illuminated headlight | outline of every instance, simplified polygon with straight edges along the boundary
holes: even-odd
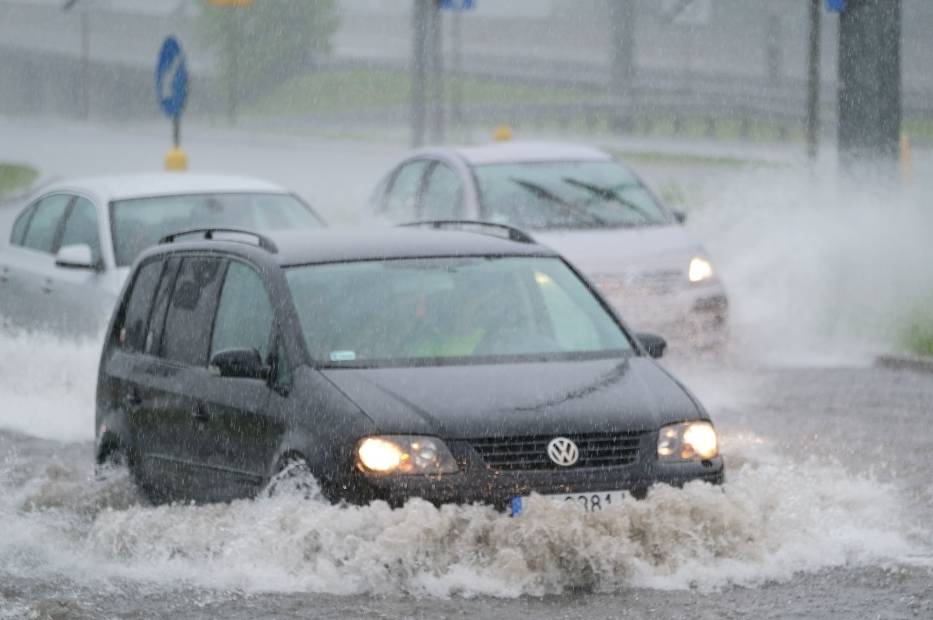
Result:
[[[709,421],[694,421],[665,426],[660,431],[657,450],[660,459],[669,461],[680,460],[710,460],[718,455],[718,441],[716,431]]]
[[[453,473],[458,471],[458,466],[443,441],[433,437],[398,435],[365,437],[357,443],[357,463],[360,470],[367,473],[388,474],[393,473],[423,475]]]
[[[714,275],[714,271],[711,263],[706,259],[702,257],[695,257],[691,259],[688,270],[688,278],[691,283],[696,283],[711,279]]]

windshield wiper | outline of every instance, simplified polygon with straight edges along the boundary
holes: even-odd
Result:
[[[618,190],[630,187],[637,186],[637,184],[622,184],[616,188],[610,187],[605,187],[570,177],[563,177],[563,181],[568,184],[573,186],[578,187],[590,192],[602,200],[615,202],[635,212],[645,220],[645,223],[656,223],[653,217],[640,206],[624,198],[620,195]]]
[[[554,203],[566,214],[575,215],[581,215],[587,218],[595,224],[603,226],[607,225],[608,221],[584,209],[565,200],[541,185],[528,180],[516,177],[510,177],[510,180],[539,197]]]

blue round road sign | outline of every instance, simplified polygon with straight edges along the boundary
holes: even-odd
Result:
[[[159,54],[156,69],[156,90],[157,98],[162,109],[169,118],[177,118],[181,114],[187,98],[188,84],[188,75],[184,55],[180,45],[175,37],[170,36],[165,39]]]

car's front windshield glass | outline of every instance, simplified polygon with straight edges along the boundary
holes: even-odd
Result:
[[[116,265],[121,266],[129,265],[140,252],[168,234],[194,228],[211,227],[230,227],[261,231],[289,229],[317,228],[323,225],[311,210],[293,196],[286,194],[256,193],[214,193],[150,197],[115,201],[111,203],[111,219]]]
[[[560,259],[543,257],[460,257],[356,262],[292,267],[286,274],[310,355],[318,363],[331,366],[405,365],[488,362],[530,359],[570,359],[612,357],[629,353],[633,347],[620,326],[585,285]]]
[[[478,185],[484,219],[531,229],[567,229],[633,227],[662,225],[671,223],[670,216],[657,202],[648,190],[631,171],[615,161],[560,161],[556,162],[527,162],[478,165],[473,168]]]

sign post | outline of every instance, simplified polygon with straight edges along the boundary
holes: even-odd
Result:
[[[186,103],[188,92],[188,73],[184,55],[180,45],[175,37],[171,36],[166,38],[162,46],[157,60],[155,82],[157,99],[164,114],[172,120],[173,126],[173,146],[165,156],[165,169],[171,171],[183,171],[187,169],[187,156],[180,146],[180,119]]]

